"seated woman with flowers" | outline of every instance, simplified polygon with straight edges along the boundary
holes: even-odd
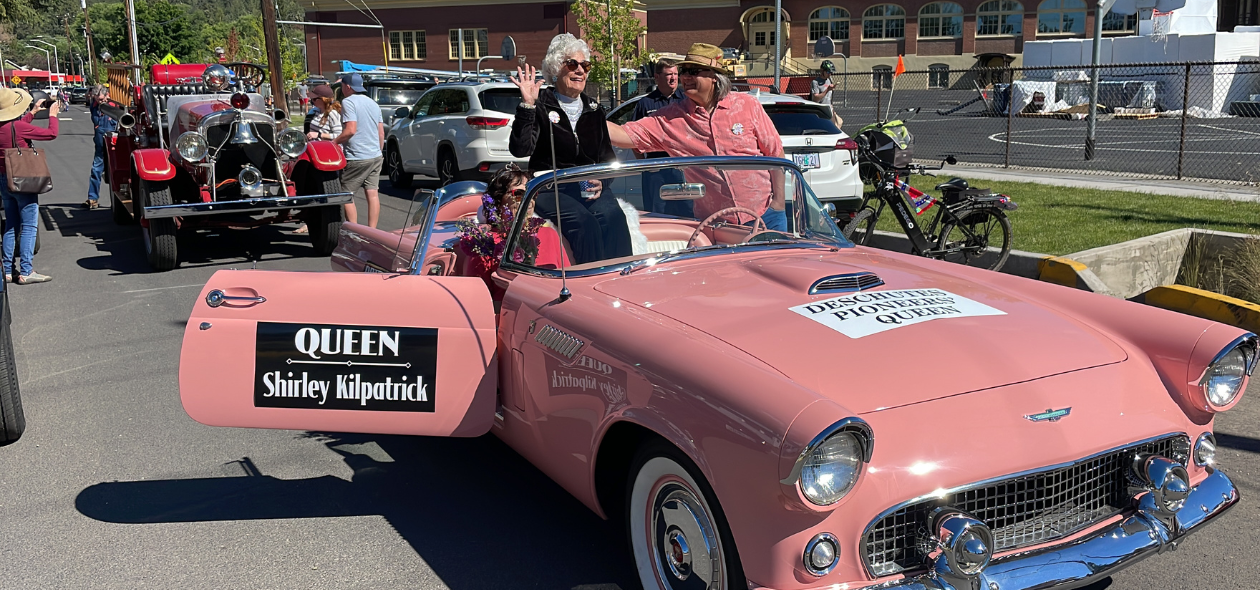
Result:
[[[464,262],[458,274],[462,276],[480,276],[496,297],[502,293],[489,278],[503,258],[506,241],[518,215],[527,216],[517,248],[512,254],[513,261],[542,268],[557,268],[571,264],[557,233],[545,220],[534,214],[532,204],[529,211],[520,211],[529,177],[528,173],[513,164],[509,164],[490,179],[476,220],[471,218],[459,222],[459,237],[458,246]]]

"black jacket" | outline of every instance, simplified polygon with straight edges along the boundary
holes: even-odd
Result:
[[[607,129],[605,109],[585,94],[579,96],[584,108],[574,131],[565,112],[559,105],[554,89],[546,88],[541,90],[534,108],[518,107],[513,125],[509,143],[510,152],[517,157],[529,157],[529,169],[533,171],[559,169],[612,161],[616,159]],[[552,161],[550,137],[553,133],[555,138],[555,162]]]

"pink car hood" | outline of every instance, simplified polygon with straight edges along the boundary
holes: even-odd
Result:
[[[1017,294],[952,277],[949,264],[857,249],[840,252],[792,251],[674,262],[599,282],[594,289],[690,325],[763,360],[794,381],[831,398],[853,412],[865,413],[1122,361],[1128,357],[1123,349],[1099,332],[1074,319],[1021,299]],[[845,293],[807,294],[812,283],[824,277],[864,271],[874,272],[885,284],[861,293],[908,289],[939,289],[999,310],[1003,315],[944,317],[856,338],[790,310],[795,306],[851,295]],[[700,370],[718,370],[722,367],[696,367]]]

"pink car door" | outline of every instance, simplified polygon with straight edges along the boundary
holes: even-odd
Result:
[[[363,273],[317,273],[222,269],[213,275],[197,299],[186,327],[180,362],[180,396],[187,414],[200,423],[217,426],[442,436],[478,436],[488,431],[493,421],[497,383],[495,317],[489,293],[479,278]]]

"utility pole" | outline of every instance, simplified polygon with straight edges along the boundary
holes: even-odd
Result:
[[[94,84],[97,80],[95,72],[95,67],[96,55],[93,49],[92,39],[90,27],[90,20],[86,0],[81,0],[81,7],[83,11],[85,22],[85,33],[89,68],[90,66],[92,80]]]
[[[73,56],[75,52],[73,41],[70,35],[70,30],[68,20],[70,15],[63,15],[63,20],[68,46],[68,61],[70,66],[69,70],[73,71]]]
[[[615,108],[619,101],[619,80],[620,68],[616,50],[615,40],[613,36],[613,7],[612,0],[608,0],[607,5],[607,11],[609,46],[613,68],[612,82],[613,86],[610,93],[610,109]]]
[[[773,34],[775,39],[774,87],[776,92],[779,92],[781,88],[781,64],[782,58],[781,39],[782,28],[781,17],[782,13],[781,0],[775,0],[775,16],[774,20],[775,26],[775,30]]]
[[[267,56],[273,105],[283,110],[287,115],[289,111],[284,80],[282,76],[282,66],[274,0],[261,0],[262,6],[264,42]]]
[[[125,0],[129,33],[131,63],[136,66],[140,66],[141,64],[139,53],[139,47],[136,29],[134,0]],[[134,84],[141,84],[140,67],[132,68],[132,79]]]
[[[1099,90],[1102,35],[1102,27],[1105,14],[1109,11],[1115,0],[1098,0],[1095,14],[1091,63],[1092,68],[1089,91],[1089,102],[1087,120],[1087,136],[1085,142],[1085,150],[1084,159],[1088,161],[1094,159],[1095,149],[1098,94]]]

